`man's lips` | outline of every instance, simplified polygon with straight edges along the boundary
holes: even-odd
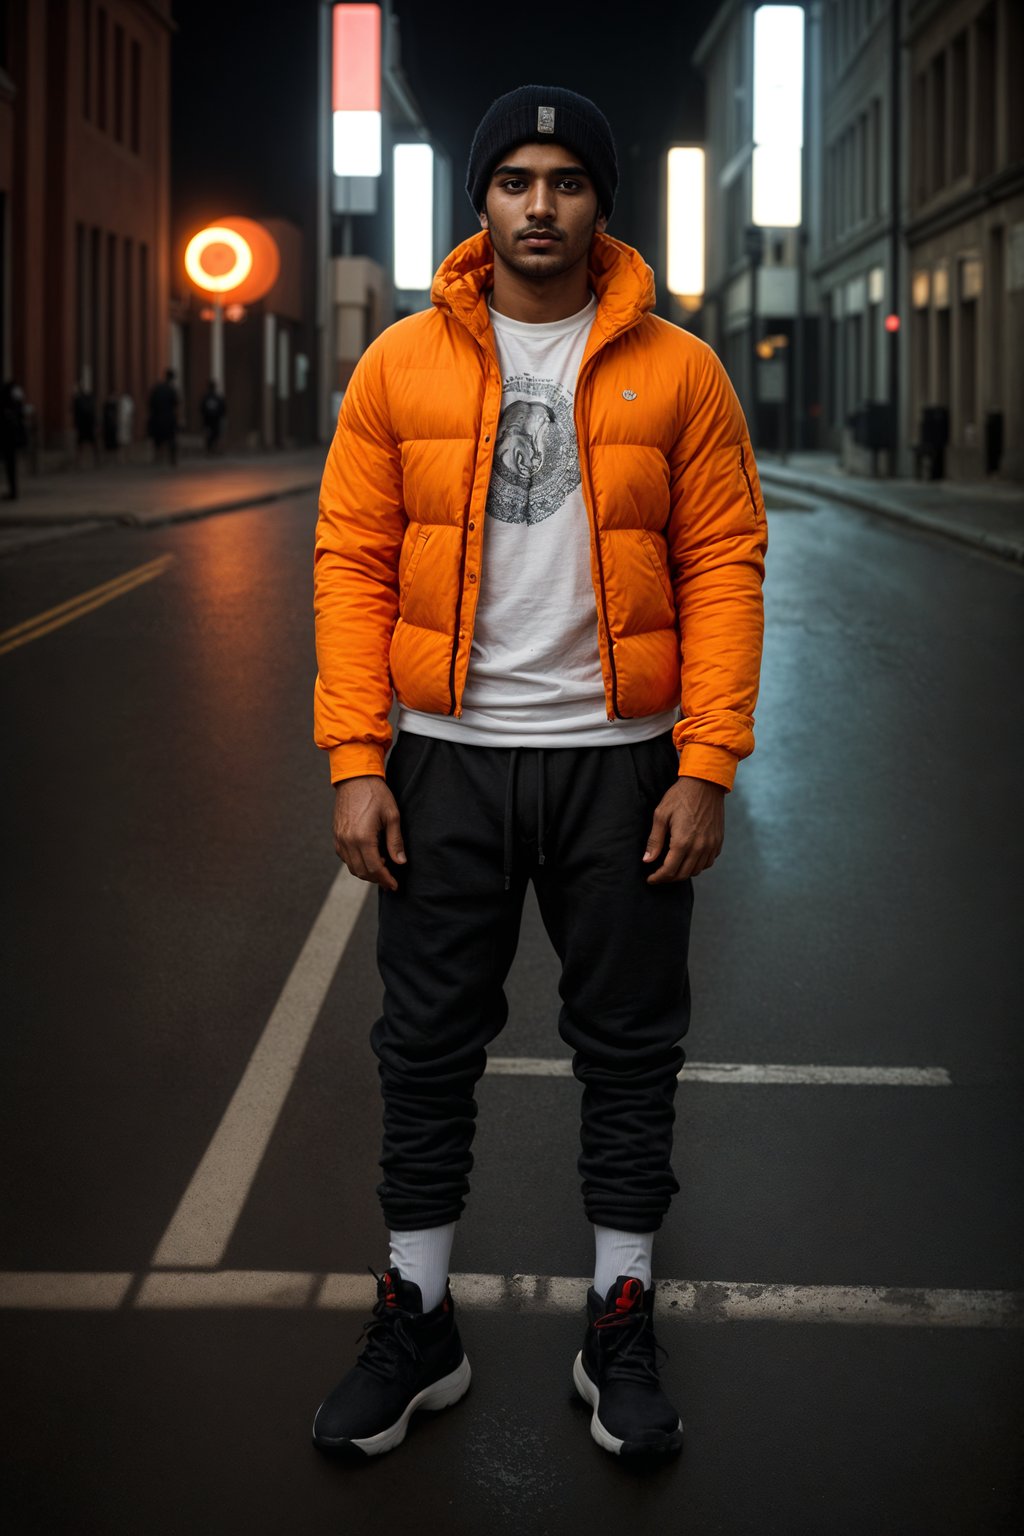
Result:
[[[558,242],[560,237],[550,234],[542,234],[538,233],[524,236],[519,238],[525,243],[530,245],[541,246],[551,245]]]

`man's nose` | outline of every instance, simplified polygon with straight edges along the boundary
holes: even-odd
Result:
[[[553,194],[545,179],[539,178],[532,183],[527,201],[527,216],[534,221],[550,219],[554,216],[555,202]]]

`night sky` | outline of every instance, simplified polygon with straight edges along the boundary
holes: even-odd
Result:
[[[641,249],[654,263],[661,151],[672,141],[703,138],[703,83],[689,61],[720,0],[639,0],[538,0],[519,7],[438,4],[431,0],[394,0],[401,21],[402,69],[432,132],[451,156],[453,174],[453,245],[478,228],[463,189],[469,144],[476,124],[494,97],[525,82],[563,85],[592,97],[609,118],[618,148],[620,185],[609,233]],[[175,233],[220,213],[283,217],[306,224],[313,198],[316,158],[315,90],[316,4],[309,0],[274,3],[234,0],[173,0],[177,29],[172,52],[172,196]]]

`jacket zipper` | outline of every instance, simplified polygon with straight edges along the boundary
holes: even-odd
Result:
[[[586,481],[586,491],[584,499],[592,529],[597,560],[601,608],[612,686],[612,700],[613,716],[622,718],[618,709],[617,688],[617,675],[614,656],[614,648],[608,616],[606,591],[599,531],[594,506],[593,489],[590,477],[589,455],[580,451],[579,440],[577,447],[582,476]],[[576,394],[580,395],[581,383],[578,379]],[[582,466],[586,459],[586,472],[584,477]],[[597,356],[595,351],[590,362]]]
[[[745,464],[745,455],[742,443],[739,448],[740,456],[740,467],[746,483],[755,519],[755,523],[759,521],[759,515],[750,480]]]
[[[448,712],[450,716],[455,717],[457,708],[456,689],[456,671],[459,648],[462,606],[465,587],[465,565],[470,516],[468,510],[463,527],[463,538],[460,571],[460,579],[456,609],[449,677],[450,708]],[[486,501],[484,514],[486,517]]]

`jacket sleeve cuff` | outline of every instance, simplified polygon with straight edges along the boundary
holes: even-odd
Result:
[[[384,776],[385,748],[379,745],[364,743],[349,743],[329,749],[331,783],[336,783],[346,779],[364,776]]]
[[[732,789],[738,762],[737,758],[725,748],[696,744],[684,744],[681,750],[679,768],[679,775],[703,779],[718,784],[727,790]]]

